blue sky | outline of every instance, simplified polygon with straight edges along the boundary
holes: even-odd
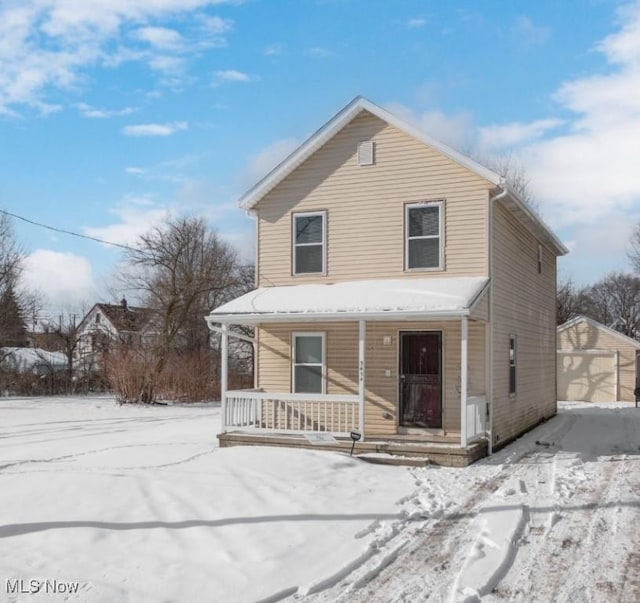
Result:
[[[236,199],[262,175],[356,95],[362,95],[424,128],[429,134],[459,148],[483,155],[512,155],[525,168],[543,216],[572,251],[560,264],[561,274],[581,284],[593,282],[611,270],[629,270],[624,246],[640,217],[640,2],[577,0],[525,2],[485,1],[365,0],[1,0],[0,17],[0,208],[39,222],[127,245],[168,214],[202,214],[248,258],[252,257],[253,223],[236,206]],[[107,287],[121,254],[118,249],[15,222],[17,235],[29,257],[26,281],[44,291],[50,311],[111,298]]]

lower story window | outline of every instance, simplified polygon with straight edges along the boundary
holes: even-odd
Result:
[[[517,361],[516,350],[516,335],[510,335],[509,338],[509,394],[516,394],[516,365]]]
[[[293,393],[325,393],[325,382],[324,378],[325,370],[324,364],[325,348],[324,333],[294,333],[292,345],[292,373]]]

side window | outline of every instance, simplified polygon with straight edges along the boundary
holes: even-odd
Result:
[[[326,261],[326,212],[316,212],[312,213],[301,213],[293,214],[293,231],[292,235],[293,243],[293,274],[324,274]]]
[[[540,275],[542,272],[543,258],[543,254],[542,245],[538,243],[537,252],[537,270]]]
[[[444,204],[439,201],[427,203],[406,205],[405,213],[405,269],[409,270],[416,269],[443,269],[442,209]]]
[[[516,339],[516,335],[510,335],[509,338],[509,394],[516,394],[516,372],[517,358]]]
[[[292,393],[325,393],[325,382],[324,378],[325,370],[324,364],[325,348],[325,338],[324,333],[294,333],[292,344]]]

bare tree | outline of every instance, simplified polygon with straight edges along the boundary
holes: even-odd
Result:
[[[0,213],[0,294],[10,286],[15,287],[21,272],[22,262],[24,258],[24,254],[17,244],[10,218],[5,213]]]
[[[636,226],[629,240],[627,251],[627,256],[630,261],[633,268],[636,273],[640,273],[640,223],[636,225]]]
[[[45,330],[49,335],[50,348],[54,351],[63,352],[67,360],[66,370],[67,374],[66,384],[68,392],[73,392],[74,386],[75,354],[80,341],[80,329],[79,331],[80,318],[78,314],[71,312],[59,315],[57,321],[51,321],[45,326]]]
[[[238,262],[235,250],[209,228],[202,218],[189,217],[170,220],[141,236],[135,250],[126,252],[124,270],[121,281],[126,288],[137,293],[144,305],[158,312],[157,335],[153,344],[154,364],[149,376],[140,393],[140,401],[151,402],[156,398],[156,387],[173,351],[180,350],[202,350],[210,348],[210,335],[204,323],[204,316],[213,308],[228,300],[233,295],[234,287],[238,280]]]
[[[571,278],[565,280],[561,280],[557,285],[556,304],[556,316],[557,324],[561,325],[577,316],[585,313],[584,309],[585,303],[585,293],[576,289]]]
[[[523,165],[511,152],[501,155],[494,155],[480,151],[476,148],[470,147],[465,150],[466,154],[503,177],[512,190],[517,194],[519,198],[535,211],[539,213],[540,209],[538,202],[535,199],[531,187],[530,180]]]
[[[586,288],[580,293],[585,314],[606,325],[634,339],[640,335],[640,278],[633,275],[622,273],[611,273],[593,285]]]

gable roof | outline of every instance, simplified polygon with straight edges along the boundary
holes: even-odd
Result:
[[[157,312],[148,308],[128,306],[129,305],[97,303],[96,305],[110,321],[117,330],[124,331],[138,332],[148,325]]]
[[[543,221],[508,185],[501,175],[449,146],[431,137],[420,129],[361,96],[357,96],[241,197],[238,202],[239,206],[250,212],[263,197],[271,191],[314,153],[357,117],[361,112],[366,111],[411,137],[445,156],[489,182],[506,193],[504,201],[507,208],[537,236],[553,249],[559,255],[567,254],[568,250]]]
[[[558,334],[559,333],[572,327],[581,322],[585,322],[595,328],[601,330],[618,339],[625,344],[630,345],[640,350],[640,342],[621,333],[595,320],[583,315],[579,315],[557,327]]]
[[[86,315],[81,322],[79,326],[80,331],[84,328],[89,317],[93,315],[94,311],[100,311],[107,321],[108,320],[116,331],[139,332],[149,325],[158,312],[148,308],[131,306],[120,304],[96,303]]]

